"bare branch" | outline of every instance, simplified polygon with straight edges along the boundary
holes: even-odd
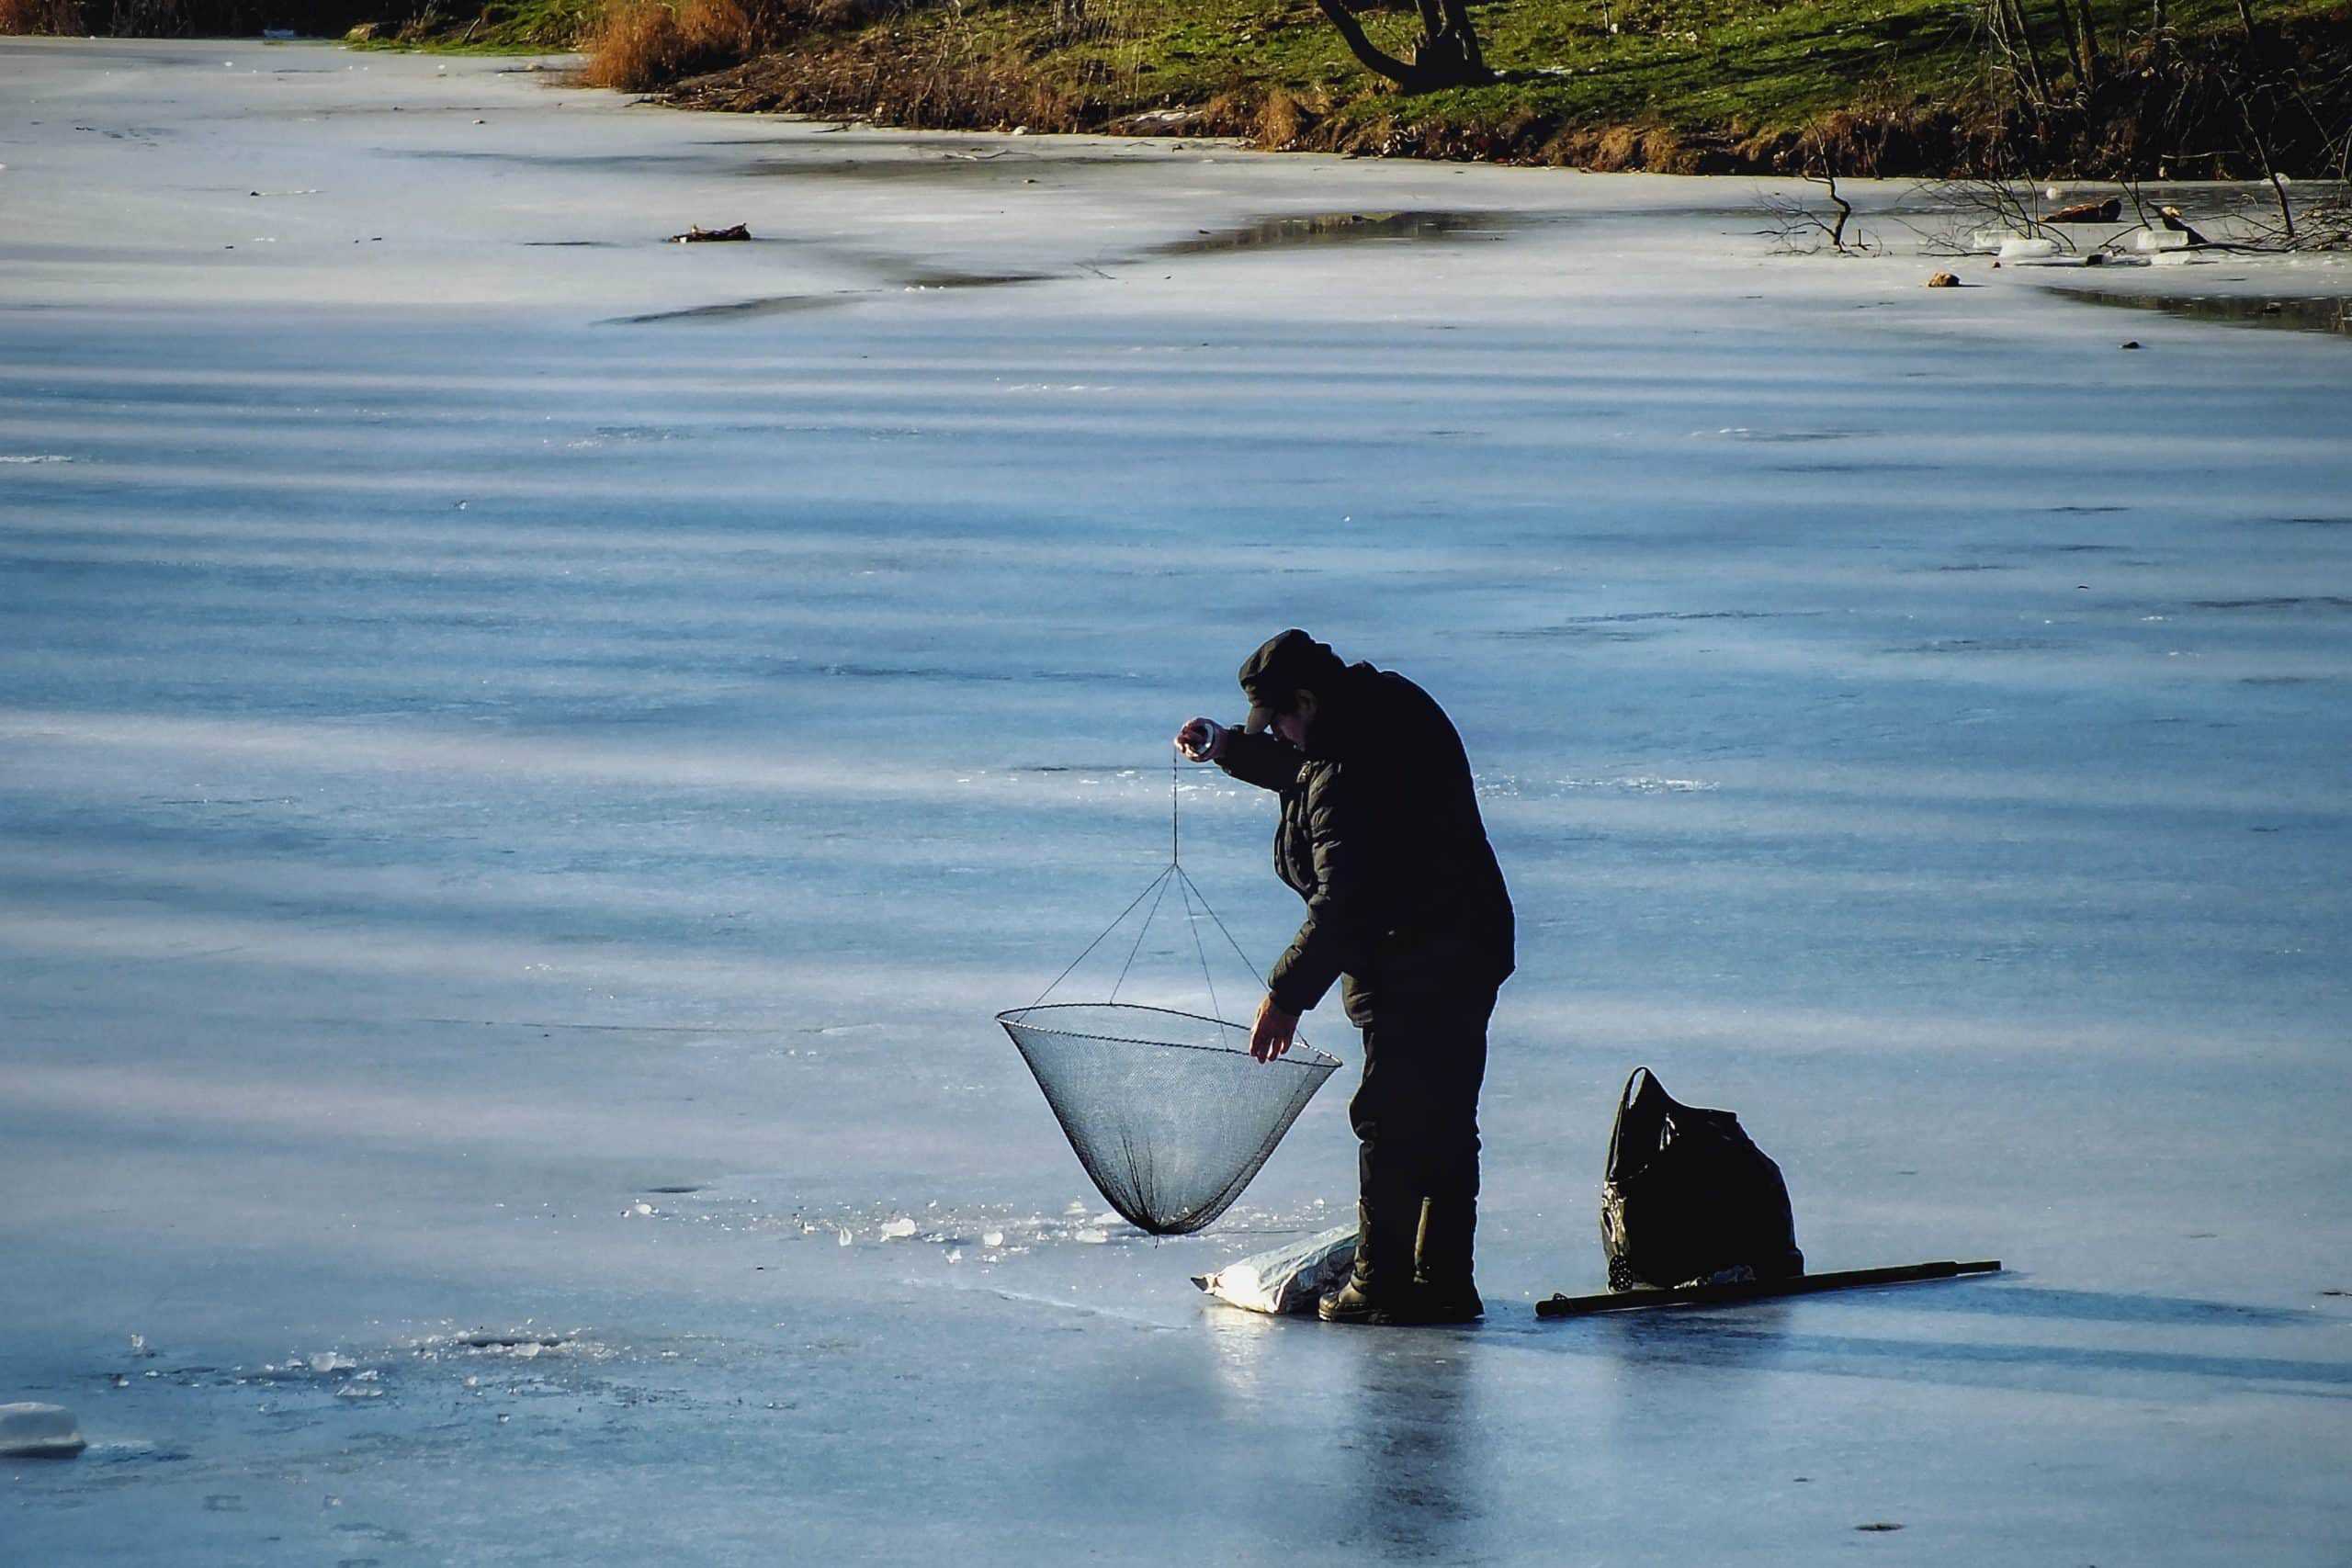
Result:
[[[1807,183],[1824,187],[1836,210],[1833,216],[1824,216],[1795,197],[1773,193],[1762,194],[1760,200],[1770,225],[1758,232],[1775,241],[1777,249],[1786,254],[1811,254],[1826,248],[1844,255],[1866,254],[1882,249],[1874,238],[1858,231],[1849,237],[1847,230],[1854,213],[1850,203],[1838,192],[1835,173],[1826,169],[1803,175]]]

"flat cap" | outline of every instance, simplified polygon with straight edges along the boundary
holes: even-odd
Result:
[[[1306,631],[1292,627],[1263,644],[1244,661],[1238,672],[1239,682],[1251,705],[1244,728],[1250,733],[1264,732],[1275,716],[1292,707],[1295,694],[1302,689],[1329,691],[1332,681],[1345,671],[1345,664],[1329,646],[1314,640]]]

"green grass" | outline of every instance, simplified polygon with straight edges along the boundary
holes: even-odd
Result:
[[[1219,130],[1257,130],[1259,107],[1282,95],[1302,106],[1314,145],[1585,162],[1601,133],[1663,132],[1646,160],[1683,141],[1753,152],[1839,116],[1952,116],[1983,94],[1985,65],[1967,0],[1509,0],[1473,8],[1496,83],[1406,97],[1359,67],[1311,0],[1090,0],[1086,25],[1072,38],[1057,29],[1049,0],[866,0],[865,20],[788,32],[775,53],[693,101],[865,116],[878,102],[910,123],[986,125],[1027,120],[1042,130],[1096,127],[1144,110],[1219,105]],[[465,23],[451,19],[428,46],[488,51],[563,47],[580,36],[598,0],[518,0],[492,6],[461,46]],[[2352,64],[2352,5],[2346,0],[2253,0],[2265,30],[2295,32],[2337,66]],[[2241,31],[2234,0],[2171,0],[2171,27],[2183,52],[2225,57]],[[2145,42],[2149,0],[2092,0],[2098,33],[2111,73]],[[2069,77],[2052,0],[2023,0],[2052,78]],[[1376,42],[1402,55],[1419,30],[1408,2],[1362,17]]]

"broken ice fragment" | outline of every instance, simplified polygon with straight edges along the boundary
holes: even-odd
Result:
[[[881,1227],[880,1234],[884,1239],[901,1239],[913,1236],[917,1231],[916,1223],[910,1218],[901,1216],[888,1221]]]
[[[40,1403],[16,1403],[0,1405],[0,1456],[69,1458],[80,1453],[86,1446],[72,1413],[61,1405]]]

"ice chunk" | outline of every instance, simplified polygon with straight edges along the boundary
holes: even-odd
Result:
[[[2186,232],[2167,230],[2146,229],[2134,232],[2131,238],[2132,248],[2142,253],[2179,251],[2188,249],[2189,238]]]
[[[880,1235],[885,1239],[902,1239],[911,1237],[916,1235],[918,1227],[915,1222],[910,1218],[901,1216],[887,1222],[880,1229]]]
[[[2059,254],[2055,240],[2018,236],[2004,239],[1999,247],[1998,259],[2005,262],[2028,262],[2052,259]]]
[[[983,1246],[989,1248],[1002,1247],[1005,1241],[1005,1234],[1000,1230],[990,1230],[983,1234],[981,1240]]]
[[[0,1404],[0,1457],[73,1457],[87,1447],[72,1413],[64,1407],[50,1404],[28,1402]]]

